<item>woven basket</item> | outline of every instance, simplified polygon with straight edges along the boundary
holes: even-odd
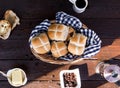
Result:
[[[31,50],[34,56],[38,59],[44,62],[50,63],[53,64],[60,64],[61,65],[66,64],[70,64],[81,61],[83,59],[79,59],[79,58],[71,61],[63,60],[57,60],[59,59],[56,60],[52,55],[44,54],[43,55],[37,54],[31,47]]]
[[[53,64],[61,64],[59,65],[66,64],[70,64],[81,61],[82,59],[83,58],[78,58],[74,60],[69,61],[65,60],[55,59],[56,58],[52,56],[52,53],[51,55],[45,54],[37,54],[34,49],[30,47],[31,51],[36,58],[44,62],[50,63]],[[82,28],[86,28],[88,27],[84,24],[82,24]],[[52,20],[51,23],[55,23],[55,20]]]

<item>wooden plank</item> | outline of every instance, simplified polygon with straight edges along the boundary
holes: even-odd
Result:
[[[20,88],[61,88],[60,85],[60,81],[28,81],[27,84]],[[105,81],[82,81],[81,84],[81,88],[119,88],[119,85],[113,83],[109,83]],[[1,81],[0,84],[1,87],[6,88],[14,88],[6,81]]]
[[[9,59],[16,59],[14,60],[21,59],[25,60],[28,59],[26,60],[30,59],[35,58],[31,53],[29,46],[28,40],[9,40],[5,41],[1,41],[0,50],[0,59],[4,59],[2,60]]]
[[[115,40],[111,41],[111,43],[107,41],[103,41],[104,44],[103,45],[103,47],[101,49],[101,51],[95,57],[101,60],[109,60],[113,58],[118,58],[118,59],[120,58],[119,54],[120,55],[120,50],[119,49],[120,47],[119,45],[120,45],[120,42],[119,39],[115,39]],[[106,44],[105,43],[106,42]],[[108,43],[108,44],[107,43]],[[106,44],[107,44],[107,45]]]
[[[9,84],[8,81],[0,81],[0,87],[3,88],[15,88]]]
[[[19,39],[20,37],[18,36],[18,39],[11,39],[5,40],[6,41],[0,40],[1,45],[0,43],[0,59],[2,60],[6,60],[4,59],[8,60],[10,59],[14,60],[12,59],[16,60],[18,59],[27,60],[36,59],[36,58],[31,52],[29,46],[28,40],[25,39],[26,40],[22,40],[25,38],[24,37],[21,39]],[[102,60],[106,59],[109,59],[113,57],[115,57],[119,55],[120,55],[120,50],[117,48],[120,48],[120,40],[119,38],[115,39],[108,38],[107,40],[106,38],[101,40],[103,41],[102,43],[102,47],[100,53],[98,53],[95,57],[99,58],[100,59],[104,59]]]
[[[114,83],[110,83],[106,81],[82,81],[82,88],[119,88],[119,85],[118,85]]]
[[[27,74],[29,80],[59,80],[59,75],[56,75],[62,70],[77,67],[78,69],[81,65],[76,66],[78,65],[73,66],[75,65],[71,66],[73,65],[67,65],[63,66],[59,65],[54,65],[42,62],[38,61],[40,60],[36,61],[31,61],[17,60],[15,61],[10,60],[6,61],[0,61],[1,69],[2,71],[6,72],[10,69],[17,67],[19,67],[23,69],[24,69]],[[81,73],[82,71],[84,72],[80,74],[83,74],[84,78],[83,76],[83,80],[87,78],[88,80],[88,76],[86,77],[84,77],[88,74],[84,75],[84,73],[88,73],[87,70],[87,66],[86,64],[84,68],[84,65],[83,66],[82,65],[83,69],[81,69]],[[97,63],[96,61],[92,63],[92,60],[90,64],[90,62],[87,62],[91,65],[96,65]],[[89,69],[92,75],[93,72],[94,74],[94,69],[90,68],[92,69]],[[85,64],[86,60],[85,62],[83,61],[79,63],[80,64],[80,63],[83,64]],[[2,80],[7,80],[3,77],[0,78]],[[50,67],[49,68],[49,69],[46,68]],[[85,71],[83,70],[86,69]]]
[[[55,70],[55,69],[59,68],[59,65],[54,65],[42,62],[38,60],[34,61],[30,60],[32,61],[17,60],[4,60],[6,61],[2,60],[0,62],[0,66],[1,66],[0,70],[6,73],[7,73],[8,70],[14,68],[18,67],[16,68],[23,68],[21,69],[25,70],[26,74],[27,74],[28,80],[35,80],[37,78],[47,74],[48,73]],[[6,78],[5,78],[1,76],[0,75],[0,80],[6,80]],[[46,68],[50,67],[49,68],[49,69]]]
[[[16,27],[14,31],[13,30],[9,38],[9,39],[4,41],[0,39],[0,70],[4,71],[5,73],[10,69],[17,67],[24,69],[27,74],[28,78],[29,81],[27,85],[22,88],[60,88],[59,81],[59,73],[61,70],[79,68],[82,80],[82,88],[118,88],[118,85],[111,83],[106,82],[104,78],[102,78],[99,74],[95,74],[95,68],[99,61],[104,60],[108,60],[112,62],[112,64],[120,64],[118,60],[111,61],[112,58],[116,59],[120,59],[120,30],[119,32],[120,14],[119,16],[120,11],[119,7],[120,7],[119,3],[120,1],[118,0],[93,0],[89,1],[89,5],[85,12],[80,14],[78,14],[73,11],[72,4],[67,0],[52,0],[54,1],[48,0],[23,0],[19,1],[13,0],[9,2],[9,3],[3,0],[1,0],[0,5],[0,18],[3,19],[4,12],[8,9],[11,9],[15,11],[20,18],[21,20],[21,25]],[[101,51],[94,57],[99,59],[97,60],[86,60],[69,65],[56,65],[45,63],[41,61],[40,61],[33,56],[29,48],[28,40],[31,32],[34,27],[45,19],[55,19],[55,13],[59,11],[64,11],[67,13],[77,17],[91,29],[95,31],[103,41]],[[13,88],[13,87],[9,85],[6,78],[0,76],[0,86],[4,88]]]
[[[120,45],[120,38],[112,38],[114,39],[110,38],[103,38],[101,39],[102,41],[102,48],[105,46],[114,46],[115,47]]]
[[[82,19],[80,20],[89,27],[87,28],[91,28],[90,29],[95,31],[99,36],[101,38],[110,38],[114,39],[119,38],[120,31],[119,30],[119,26],[120,20],[118,19]],[[25,40],[29,38],[31,32],[34,28],[34,27],[44,20],[44,18],[40,20],[39,21],[40,17],[37,21],[37,19],[29,20],[30,19],[25,20],[21,18],[22,22],[21,20],[21,25],[16,27],[12,32],[9,39],[11,40],[14,39],[24,39],[22,40],[26,39]]]
[[[67,65],[57,65],[45,63],[38,60],[34,61],[30,61],[18,60],[6,60],[4,61],[0,61],[1,70],[0,68],[0,70],[4,71],[6,73],[8,70],[16,67],[21,68],[26,72],[28,79],[29,80],[43,80],[47,81],[46,80],[50,81],[54,80],[53,81],[59,80],[59,74],[61,70],[73,69],[78,68],[79,68],[82,81],[83,80],[106,80],[98,74],[95,73],[95,68],[99,61],[95,60],[84,60],[73,64]],[[0,75],[0,80],[7,80],[7,79],[1,76]],[[117,61],[115,60],[111,61],[116,64],[115,62],[117,62],[118,65],[120,65],[120,63]]]
[[[28,81],[30,82],[27,82],[27,84],[20,88],[62,88],[60,86],[60,82],[58,81]],[[119,88],[119,85],[113,83],[109,83],[105,81],[82,81],[82,85],[81,83],[82,88],[91,88],[89,87],[94,88]],[[6,88],[14,88],[6,81],[1,81],[0,84],[1,87]]]
[[[114,39],[119,38],[120,31],[119,30],[119,26],[120,20],[118,19],[81,19],[82,22],[88,26],[88,28],[92,29],[93,30],[99,35],[99,37],[104,39],[105,38]],[[39,20],[40,18],[37,20],[38,19],[28,20],[30,19],[25,20],[21,18],[21,25],[16,27],[12,32],[9,38],[7,39],[10,40],[28,40],[31,32],[34,28],[34,27],[44,20],[44,19]],[[0,44],[2,40],[0,38]]]
[[[60,67],[53,71],[52,71],[46,75],[44,76],[43,74],[43,76],[36,79],[37,80],[49,80],[47,79],[52,80],[59,80],[59,74],[61,70],[73,69],[78,68],[80,71],[81,79],[84,80],[95,80],[93,79],[98,80],[105,80],[99,75],[95,74],[95,68],[98,63],[99,62],[95,60],[91,61],[93,60],[83,60],[85,61],[81,61],[74,64],[69,65],[65,65]]]
[[[93,30],[98,34],[100,38],[113,38],[111,39],[115,38],[119,38],[120,31],[119,30],[119,26],[120,20],[118,19],[85,19],[87,20],[83,20],[83,24],[84,22],[88,27],[89,28]]]
[[[36,19],[40,18],[44,18],[48,17],[49,18],[54,15],[57,11],[64,11],[73,15],[77,16],[81,18],[120,18],[119,11],[120,13],[119,4],[119,0],[114,0],[116,1],[112,0],[110,1],[106,0],[96,1],[98,0],[93,0],[89,1],[89,6],[85,12],[81,14],[78,14],[73,11],[72,4],[67,0],[58,0],[60,1],[56,0],[52,1],[44,0],[41,1],[37,0],[36,1],[32,0],[28,1],[30,0],[25,0],[17,1],[13,0],[9,3],[4,1],[5,0],[1,0],[0,6],[1,10],[0,15],[2,17],[4,12],[5,12],[6,9],[12,9],[16,11],[18,14],[19,12],[19,16],[23,18],[38,18]],[[52,13],[51,11],[52,8]],[[44,10],[44,14],[43,12]]]
[[[26,85],[21,88],[62,88],[60,86],[60,82],[58,81],[50,81],[52,82],[48,81],[32,81],[34,82],[30,82]],[[82,81],[81,84],[81,88],[117,88],[120,86],[113,83],[109,83],[105,81]]]

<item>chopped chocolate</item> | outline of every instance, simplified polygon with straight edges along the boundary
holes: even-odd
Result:
[[[67,87],[76,87],[77,85],[76,75],[73,73],[67,73],[69,72],[63,74],[64,82],[64,86]]]

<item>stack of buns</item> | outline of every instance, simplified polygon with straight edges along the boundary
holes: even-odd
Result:
[[[85,48],[87,37],[82,34],[78,33],[75,33],[75,31],[72,27],[64,25],[65,24],[59,24],[53,23],[55,24],[51,24],[46,33],[41,33],[33,38],[32,37],[31,44],[33,48],[36,52],[36,53],[40,54],[44,54],[50,52],[52,53],[52,56],[58,58],[65,55],[69,52],[73,54],[74,55],[82,55],[85,49]]]

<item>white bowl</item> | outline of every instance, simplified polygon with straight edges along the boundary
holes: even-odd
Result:
[[[62,70],[60,73],[60,80],[61,88],[67,88],[69,87],[65,87],[64,84],[64,76],[63,78],[64,73],[74,73],[77,85],[73,88],[81,88],[81,80],[80,76],[79,69],[74,69],[72,70]],[[72,88],[74,87],[70,87],[68,88]]]
[[[7,73],[7,77],[8,81],[12,86],[17,87],[25,85],[27,83],[27,79],[26,74],[22,69],[18,68],[16,68],[9,70]],[[12,74],[11,73],[15,70],[21,70],[23,79],[23,83],[21,85],[17,85],[13,84],[11,78]]]

